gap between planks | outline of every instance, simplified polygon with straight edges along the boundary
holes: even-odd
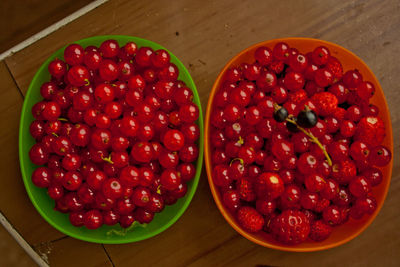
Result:
[[[96,8],[109,0],[96,0],[59,21],[41,31],[6,51],[0,54],[0,61],[13,54],[25,48],[71,22],[87,13]],[[35,251],[17,231],[11,224],[4,215],[0,211],[0,222],[4,227],[17,242],[34,261],[40,266],[47,267],[49,266]],[[15,80],[7,64],[4,62],[6,68],[13,80],[22,98],[24,97],[20,89],[17,85]],[[113,266],[114,265],[110,257],[107,252],[103,245],[103,248]],[[65,237],[59,238],[64,239]]]
[[[114,267],[115,267],[115,265],[112,260],[112,259],[104,245],[105,244],[101,244],[102,247],[104,251],[108,258],[108,259],[112,265]]]
[[[22,99],[26,98],[25,97],[23,93],[17,83],[14,77],[14,76],[11,71],[9,67],[6,62],[7,61],[3,61],[4,64],[6,69],[8,72],[10,76],[13,81],[13,82],[19,93]]]
[[[43,267],[47,267],[49,266],[34,250],[17,231],[10,223],[4,215],[0,212],[0,221],[1,223],[4,227],[17,242],[25,251],[39,266]]]
[[[25,40],[15,46],[0,54],[0,61],[18,52],[32,44],[37,41],[43,38],[71,22],[91,11],[109,0],[95,0],[95,1],[85,6],[57,22],[39,32]]]

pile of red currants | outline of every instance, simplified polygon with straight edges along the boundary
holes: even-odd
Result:
[[[377,205],[371,188],[379,185],[383,178],[381,168],[391,162],[391,151],[382,145],[385,135],[385,125],[380,117],[378,107],[369,102],[375,91],[374,84],[363,80],[362,74],[356,69],[344,72],[341,62],[323,45],[305,54],[281,41],[272,48],[261,46],[255,50],[254,61],[229,68],[224,74],[222,82],[213,100],[213,108],[210,118],[210,141],[212,149],[212,181],[218,186],[224,206],[232,212],[243,229],[249,232],[267,232],[277,241],[287,244],[298,244],[307,240],[322,241],[329,237],[334,227],[346,223],[350,217],[357,219],[375,212]]]
[[[55,200],[55,210],[69,214],[70,223],[77,227],[85,226],[89,229],[96,229],[104,224],[111,225],[119,224],[125,228],[131,226],[133,222],[148,223],[152,221],[155,213],[161,212],[165,205],[172,205],[187,192],[187,182],[194,178],[196,171],[194,164],[198,157],[199,149],[197,141],[200,134],[200,129],[196,122],[199,116],[199,108],[193,101],[193,92],[184,82],[178,79],[179,71],[176,65],[171,62],[169,53],[162,49],[154,51],[151,47],[139,47],[133,42],[128,42],[121,48],[116,40],[106,40],[99,47],[91,46],[84,48],[78,44],[72,44],[64,49],[64,61],[56,58],[47,66],[52,79],[41,86],[40,92],[44,99],[33,106],[32,113],[35,119],[30,126],[30,133],[37,142],[29,151],[30,160],[37,165],[42,165],[32,172],[32,181],[36,186],[47,189],[48,195]]]

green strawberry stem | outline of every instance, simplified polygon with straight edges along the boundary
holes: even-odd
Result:
[[[310,138],[310,141],[318,145],[318,146],[323,152],[327,160],[329,166],[332,166],[332,161],[329,155],[324,147],[316,137],[310,132],[299,126],[295,120],[288,118],[286,118],[286,121],[295,125],[296,125],[296,127]]]

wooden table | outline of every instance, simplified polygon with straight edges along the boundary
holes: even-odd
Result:
[[[398,59],[400,52],[400,4],[397,0],[349,1],[307,1],[303,0],[283,1],[194,1],[134,1],[123,0],[108,2],[1,62],[0,67],[1,86],[0,91],[2,129],[0,133],[0,145],[2,152],[0,163],[0,189],[0,210],[24,238],[39,254],[44,255],[52,266],[131,266],[138,265],[183,266],[228,265],[233,266],[278,265],[293,265],[400,266],[400,260],[400,166],[399,162],[400,98],[399,88],[400,80]],[[243,49],[257,42],[278,37],[300,36],[319,38],[337,43],[356,53],[370,66],[381,83],[391,111],[394,135],[395,157],[391,187],[382,210],[370,227],[353,241],[334,249],[312,253],[290,253],[268,249],[254,244],[237,234],[226,222],[217,209],[212,198],[204,170],[196,194],[188,209],[178,222],[162,234],[145,241],[123,245],[103,245],[84,242],[68,237],[52,228],[36,211],[27,196],[22,183],[18,162],[17,143],[19,117],[24,95],[35,72],[45,59],[56,50],[68,43],[90,36],[103,34],[122,34],[143,37],[159,43],[173,51],[189,69],[198,87],[204,111],[212,84],[220,70],[231,57]]]
[[[37,0],[30,0],[18,1],[18,4],[11,0],[4,0],[0,2],[0,11],[2,12],[0,18],[0,53],[1,53],[14,46],[47,27],[59,21],[63,18],[86,5],[90,3],[93,0],[76,0],[72,1],[68,0],[49,1]]]

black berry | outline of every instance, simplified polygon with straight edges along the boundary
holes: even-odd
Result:
[[[274,119],[278,122],[282,122],[285,121],[288,116],[288,112],[286,108],[282,107],[276,110],[275,111],[273,115]]]
[[[317,122],[317,116],[314,111],[310,110],[304,110],[300,112],[297,117],[297,122],[299,126],[306,128],[310,128],[315,126]]]
[[[296,124],[293,123],[289,121],[287,121],[286,124],[287,129],[291,132],[296,133],[294,132],[299,132],[299,130]],[[295,118],[292,119],[296,122],[297,122],[297,119]]]

